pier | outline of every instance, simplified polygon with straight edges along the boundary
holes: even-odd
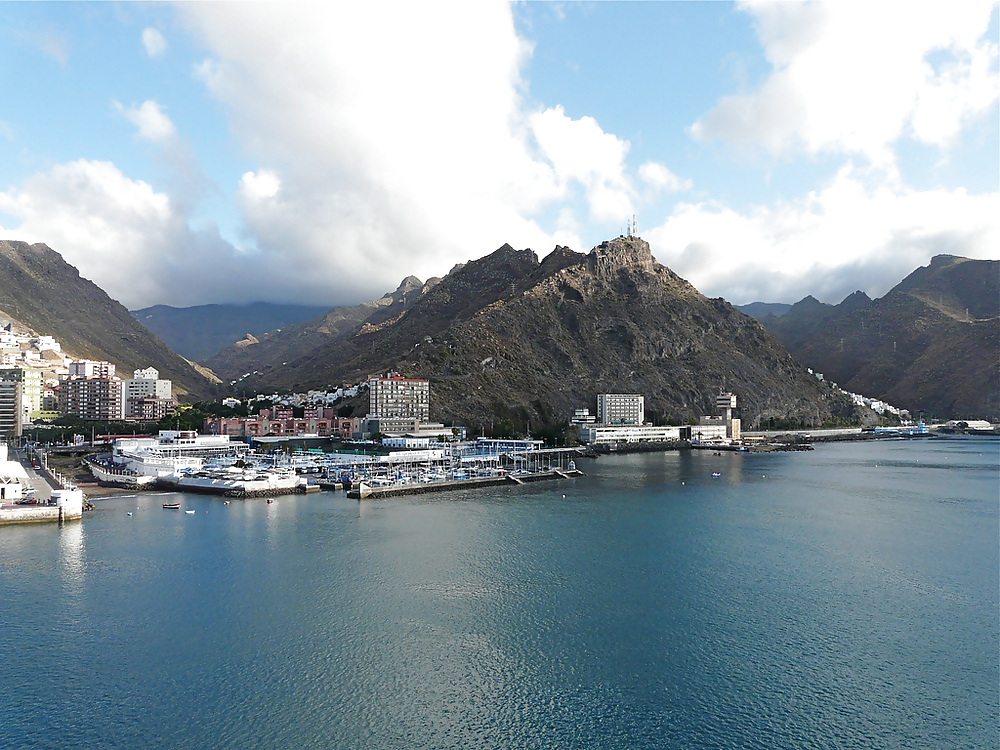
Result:
[[[464,489],[500,486],[507,484],[521,485],[525,483],[585,476],[582,471],[575,469],[566,470],[552,469],[552,470],[514,475],[496,476],[432,482],[404,484],[373,487],[362,481],[356,487],[348,491],[347,496],[354,499],[381,499],[389,497]]]

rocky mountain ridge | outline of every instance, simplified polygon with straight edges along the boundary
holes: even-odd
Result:
[[[282,361],[259,359],[244,368],[261,373],[246,384],[263,390],[320,387],[363,379],[371,373],[392,369],[431,380],[433,417],[447,421],[507,419],[538,425],[564,423],[576,408],[592,406],[597,392],[637,392],[646,395],[647,411],[654,419],[678,421],[713,412],[715,393],[724,388],[738,393],[744,418],[751,424],[772,417],[816,422],[852,413],[844,398],[806,373],[762,326],[724,301],[706,299],[692,285],[655,261],[646,242],[638,238],[622,237],[601,244],[585,255],[560,246],[540,262],[532,251],[503,246],[490,255],[457,267],[398,317],[378,329],[365,329],[328,341],[325,346]],[[255,354],[261,349],[250,345],[243,350]]]

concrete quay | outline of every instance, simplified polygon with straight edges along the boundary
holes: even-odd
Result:
[[[53,490],[48,505],[32,505],[0,504],[0,526],[13,524],[28,523],[62,522],[82,519],[84,500],[82,490]]]

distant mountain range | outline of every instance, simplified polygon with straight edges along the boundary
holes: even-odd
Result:
[[[760,320],[798,360],[849,390],[881,398],[895,405],[941,418],[1000,418],[1000,263],[939,254],[925,267],[918,268],[884,296],[873,300],[859,290],[834,307],[807,296],[780,317],[766,315]]]
[[[735,307],[745,314],[759,320],[768,315],[773,315],[779,317],[785,314],[793,305],[785,303],[776,303],[754,302],[743,305],[736,305]]]
[[[677,421],[713,412],[715,395],[723,388],[737,393],[748,426],[766,418],[816,420],[853,413],[848,400],[806,373],[763,327],[721,299],[706,299],[694,287],[654,261],[646,241],[623,237],[601,244],[585,255],[560,246],[540,263],[533,252],[504,246],[488,256],[457,267],[435,285],[404,282],[389,304],[374,308],[359,326],[361,312],[335,308],[326,317],[351,321],[345,327],[309,323],[292,326],[258,341],[247,339],[206,362],[226,381],[257,372],[241,382],[250,390],[299,389],[353,382],[390,369],[431,380],[433,418],[467,422],[505,419],[536,426],[564,423],[577,407],[593,407],[597,392],[644,393],[649,416]]]
[[[69,354],[76,357],[111,361],[128,378],[134,369],[155,367],[163,378],[172,380],[175,394],[194,399],[208,398],[214,391],[214,384],[191,364],[169,348],[133,318],[125,307],[111,298],[92,282],[81,277],[76,269],[46,245],[0,240],[0,317],[14,320],[39,334],[54,336]]]
[[[190,360],[201,362],[248,335],[261,336],[274,330],[322,316],[330,308],[326,307],[254,302],[245,304],[214,304],[180,308],[161,305],[130,311],[133,316],[175,351]]]
[[[295,361],[332,349],[336,358],[336,342],[361,330],[379,326],[395,320],[438,283],[439,279],[433,277],[424,283],[414,276],[407,276],[395,290],[376,300],[352,306],[341,306],[328,309],[322,316],[264,334],[259,337],[249,333],[233,345],[206,359],[206,365],[221,372],[223,380],[232,381],[261,367],[283,367],[285,362]]]

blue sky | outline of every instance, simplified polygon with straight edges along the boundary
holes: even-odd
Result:
[[[620,232],[633,213],[655,256],[707,294],[735,302],[796,300],[808,294],[833,303],[859,288],[876,297],[938,252],[1000,259],[1000,89],[997,3],[731,3],[709,2],[250,4],[0,3],[0,238],[45,242],[128,307],[264,300],[334,305],[378,297],[411,273],[426,279],[508,243],[545,255],[558,243],[582,252]]]

